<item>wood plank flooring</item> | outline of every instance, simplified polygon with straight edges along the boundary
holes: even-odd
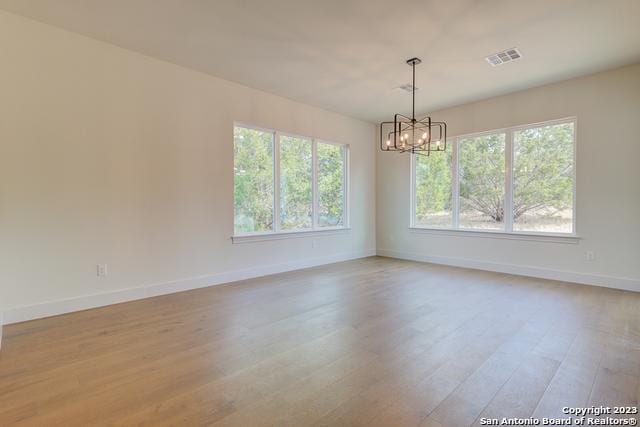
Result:
[[[602,288],[382,258],[372,257],[70,314],[7,326],[0,358],[0,426],[176,425],[253,426],[477,426],[482,417],[564,417],[562,406],[637,406],[640,399],[640,294]]]

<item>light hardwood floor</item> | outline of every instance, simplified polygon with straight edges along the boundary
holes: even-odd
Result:
[[[480,417],[563,417],[562,406],[618,405],[636,406],[640,397],[640,294],[522,277],[373,257],[7,326],[0,358],[0,426],[178,425],[253,426],[480,426]]]

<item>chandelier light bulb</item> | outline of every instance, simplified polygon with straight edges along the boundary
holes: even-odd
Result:
[[[441,141],[439,140],[436,141],[436,146],[439,147],[440,147]]]
[[[422,136],[422,139],[427,139],[427,134],[425,131]]]
[[[409,136],[408,133],[405,133],[404,136],[405,139],[408,139]]]
[[[386,144],[387,147],[390,146],[391,143],[389,139],[388,141],[387,139]]]

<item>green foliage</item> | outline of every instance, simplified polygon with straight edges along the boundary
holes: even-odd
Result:
[[[273,202],[274,198],[273,187],[273,134],[256,130],[236,127],[234,133],[234,227],[236,233],[249,232],[261,232],[273,229]]]
[[[415,190],[416,198],[416,205],[415,209],[416,217],[416,221],[420,224],[431,225],[435,225],[431,218],[435,214],[449,214],[448,219],[448,224],[439,224],[445,226],[451,226],[452,182],[451,162],[452,158],[450,149],[443,153],[433,153],[429,156],[417,155],[415,159],[415,166],[416,186]]]
[[[344,173],[345,169],[344,158],[344,148],[337,145],[318,143],[317,147],[318,163],[318,192],[319,202],[318,225],[322,227],[327,226],[339,226],[344,225],[343,217],[344,207]]]
[[[528,213],[543,211],[550,215],[557,211],[571,208],[573,201],[573,123],[522,130],[514,133],[514,221]]]
[[[312,228],[312,141],[308,139],[282,136],[280,140],[280,212],[282,229]]]
[[[234,131],[234,228],[236,233],[260,232],[273,230],[274,222],[273,206],[274,196],[274,137],[272,133],[251,129],[236,127]],[[313,161],[312,156],[312,143],[309,139],[285,136],[281,136],[279,157],[280,165],[280,224],[282,229],[293,229],[312,228],[312,207],[313,203],[312,186]],[[318,226],[339,226],[344,224],[344,180],[345,166],[344,147],[330,144],[317,143],[318,167]]]
[[[573,201],[573,123],[566,123],[522,130],[514,132],[513,195],[513,218],[515,223],[526,215],[533,215],[537,218],[551,217],[561,211],[571,209]],[[461,223],[474,216],[483,216],[493,223],[500,223],[504,220],[505,174],[505,133],[499,133],[482,136],[458,139],[460,215]],[[434,226],[433,215],[442,215],[451,211],[451,150],[444,155],[434,154],[428,157],[416,156],[416,222]]]
[[[505,145],[505,134],[493,134],[477,137],[460,139],[458,152],[459,162],[460,190],[460,212],[480,212],[488,216],[495,222],[502,222],[504,214],[504,203],[505,159],[504,155]]]

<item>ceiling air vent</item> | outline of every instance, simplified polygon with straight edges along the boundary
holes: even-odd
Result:
[[[488,63],[494,67],[509,62],[522,58],[522,54],[520,52],[517,48],[512,48],[490,55],[485,58]]]
[[[396,89],[399,89],[404,91],[408,93],[412,93],[414,87],[411,83],[407,83],[397,87]],[[418,90],[420,89],[417,87],[415,87],[416,92]]]

